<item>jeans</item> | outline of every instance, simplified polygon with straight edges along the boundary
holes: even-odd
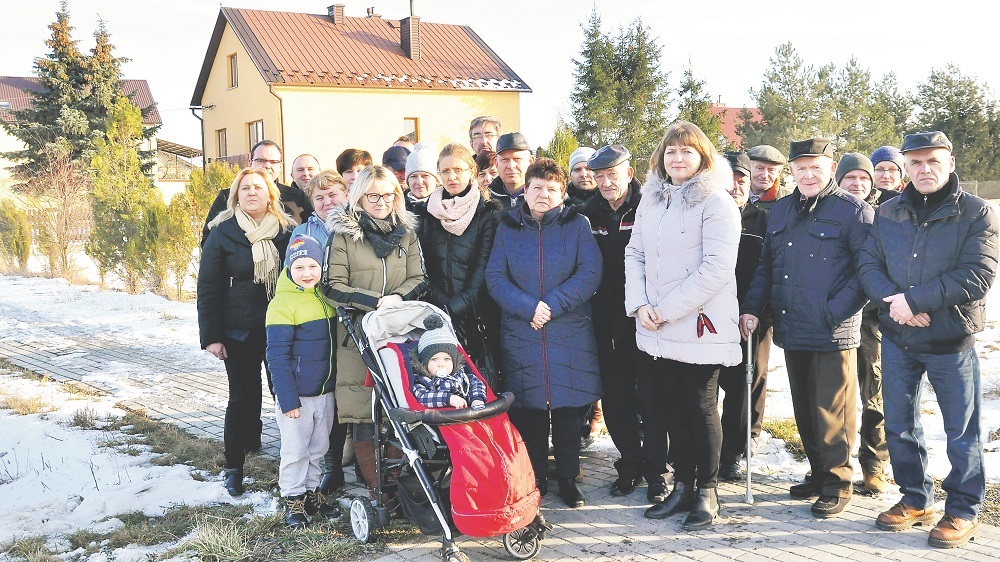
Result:
[[[887,439],[893,475],[903,495],[902,502],[923,509],[933,504],[933,481],[927,473],[927,451],[920,416],[921,383],[925,372],[936,395],[947,439],[947,453],[951,466],[951,470],[941,485],[946,494],[945,514],[971,520],[977,516],[985,494],[985,480],[980,422],[981,394],[979,362],[975,347],[954,354],[938,355],[915,353],[902,349],[886,338],[882,346],[883,388]]]

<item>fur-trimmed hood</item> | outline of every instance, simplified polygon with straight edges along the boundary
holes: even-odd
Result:
[[[360,241],[364,238],[364,234],[360,224],[360,217],[359,212],[350,207],[345,205],[334,209],[329,212],[326,222],[326,227],[331,236],[337,234],[343,234],[356,242]],[[417,217],[412,212],[406,211],[400,216],[400,220],[406,230],[410,232],[414,232],[417,224]]]
[[[653,201],[663,201],[669,207],[672,195],[675,191],[679,191],[685,206],[690,207],[696,206],[717,190],[726,190],[732,185],[733,177],[729,162],[723,156],[716,156],[713,170],[709,173],[699,173],[679,186],[674,186],[661,178],[654,170],[650,171],[641,191],[644,198],[649,198]]]

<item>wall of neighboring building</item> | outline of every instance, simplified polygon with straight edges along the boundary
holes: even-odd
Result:
[[[228,24],[223,33],[213,66],[207,81],[202,100],[204,106],[215,105],[210,109],[205,109],[202,113],[204,120],[204,150],[206,158],[216,159],[219,155],[215,132],[220,129],[227,129],[227,155],[247,154],[250,148],[248,124],[258,120],[263,120],[264,131],[263,138],[280,142],[279,105],[278,99],[274,97],[248,54]],[[237,54],[237,87],[231,88],[228,68],[230,55]]]
[[[472,118],[482,115],[493,115],[500,119],[504,132],[518,131],[520,127],[520,94],[516,92],[486,92],[476,91],[389,89],[378,90],[367,89],[275,86],[275,92],[283,98],[286,175],[290,170],[292,160],[297,154],[310,153],[317,157],[324,168],[335,168],[335,159],[345,148],[360,148],[370,151],[376,163],[380,163],[382,154],[404,131],[404,118],[419,118],[419,139],[439,150],[447,143],[456,142],[469,145],[468,126]],[[527,139],[534,144],[542,144],[542,139]]]
[[[15,151],[22,150],[26,147],[20,140],[8,134],[5,129],[0,128],[0,153],[10,152]],[[0,156],[0,184],[8,185],[12,183],[12,173],[8,168],[14,165],[14,163]]]

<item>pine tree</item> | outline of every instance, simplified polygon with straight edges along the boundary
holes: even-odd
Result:
[[[686,120],[698,126],[721,152],[735,148],[725,136],[723,131],[721,117],[711,112],[712,105],[711,97],[705,89],[705,81],[695,80],[692,69],[688,68],[684,72],[684,76],[678,88],[679,103],[678,110],[678,119]]]
[[[618,139],[620,135],[614,114],[616,109],[616,71],[614,67],[614,46],[611,40],[601,29],[601,20],[596,8],[592,10],[589,22],[584,28],[584,41],[580,60],[574,60],[575,66],[574,75],[576,82],[571,97],[573,122],[575,126],[574,134],[583,144],[597,148],[613,142],[609,139]]]
[[[574,136],[572,130],[565,122],[562,118],[559,118],[551,141],[545,151],[545,156],[553,159],[564,168],[568,169],[569,159],[573,151],[577,149],[580,145]]]

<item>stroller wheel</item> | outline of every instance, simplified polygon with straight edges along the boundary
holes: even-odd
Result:
[[[528,526],[503,535],[502,540],[504,548],[509,555],[518,560],[527,560],[535,557],[541,549],[541,542],[539,534]]]
[[[352,501],[350,509],[350,520],[353,533],[357,540],[363,543],[367,543],[371,540],[373,533],[377,526],[377,520],[375,512],[370,500],[366,498],[357,498]]]

